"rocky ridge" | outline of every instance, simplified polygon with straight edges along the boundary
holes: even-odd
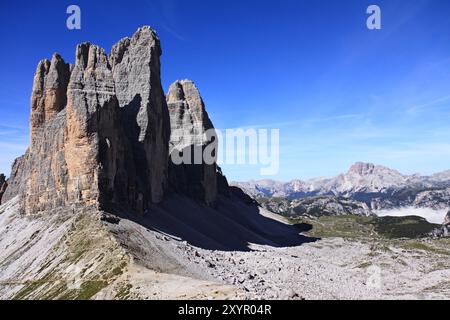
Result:
[[[413,175],[409,176],[401,174],[397,171],[389,168],[368,163],[356,163],[345,173],[333,178],[320,178],[304,181],[296,180],[286,183],[269,180],[242,182],[235,182],[231,184],[241,188],[254,198],[286,198],[292,200],[320,196],[326,196],[346,198],[367,204],[371,210],[387,209],[408,206],[426,207],[436,209],[450,208],[450,196],[449,192],[450,180],[446,172],[429,176]]]
[[[264,208],[272,212],[286,216],[298,217],[299,216],[315,216],[328,215],[339,216],[346,215],[369,216],[375,215],[372,211],[365,203],[346,198],[330,196],[318,196],[302,199],[296,199],[292,200],[284,198],[262,198],[258,199],[259,204]]]
[[[88,43],[77,45],[75,65],[68,65],[59,54],[54,54],[52,59],[39,62],[34,79],[31,100],[30,133],[30,146],[25,155],[15,161],[4,197],[4,202],[20,194],[23,212],[30,214],[67,206],[92,206],[104,209],[119,208],[142,213],[153,203],[160,203],[167,194],[173,191],[184,192],[209,205],[215,204],[219,184],[226,193],[228,185],[225,178],[218,170],[215,162],[198,166],[171,166],[171,177],[169,181],[169,147],[179,149],[191,144],[205,149],[209,142],[202,137],[202,132],[213,127],[207,115],[199,93],[192,81],[177,81],[171,87],[167,99],[170,105],[170,115],[160,78],[160,56],[162,52],[159,39],[151,27],[142,27],[130,38],[124,38],[114,45],[109,55],[101,47]],[[180,141],[173,133],[178,129],[185,130],[184,134],[190,134],[192,141]],[[194,188],[188,188],[187,179],[193,182]]]

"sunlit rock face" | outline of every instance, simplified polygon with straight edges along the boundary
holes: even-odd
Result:
[[[4,196],[9,199],[17,194],[21,195],[22,208],[27,214],[48,210],[62,206],[77,204],[102,207],[120,206],[143,212],[150,203],[157,203],[163,200],[168,178],[168,148],[170,129],[168,110],[160,79],[160,44],[155,32],[150,27],[142,27],[130,38],[123,39],[114,46],[110,55],[96,45],[84,43],[77,46],[75,64],[70,66],[56,53],[51,60],[42,60],[38,65],[33,82],[30,123],[31,142],[26,154],[14,163],[10,181],[11,188]]]
[[[21,207],[24,212],[30,214],[67,206],[92,206],[104,209],[123,209],[141,213],[145,212],[151,204],[160,203],[169,192],[181,192],[210,206],[215,203],[218,191],[228,194],[228,183],[216,165],[215,152],[216,141],[212,142],[204,133],[213,128],[198,90],[192,81],[177,81],[170,87],[167,100],[161,85],[160,66],[161,46],[155,31],[148,27],[142,27],[130,38],[124,38],[112,47],[111,53],[107,54],[103,48],[90,43],[82,43],[77,46],[74,65],[67,64],[60,55],[54,54],[51,60],[41,60],[36,70],[31,97],[30,136],[30,146],[24,155],[14,162],[7,189],[2,191],[3,202],[19,195]],[[169,153],[193,147],[203,151],[211,146],[212,161],[191,165],[173,166]]]

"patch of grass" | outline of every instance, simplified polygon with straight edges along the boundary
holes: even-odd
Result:
[[[56,273],[53,271],[51,271],[41,278],[36,280],[26,282],[24,287],[18,292],[16,294],[12,299],[15,300],[23,300],[27,299],[34,293],[39,289],[43,289],[40,291],[44,291],[49,289],[48,288],[55,284],[57,281]],[[35,295],[32,297],[36,296],[39,300],[40,297]]]
[[[131,284],[127,284],[123,286],[118,290],[116,295],[115,298],[121,300],[125,300],[130,298],[132,286]]]
[[[41,298],[44,300],[52,300],[57,299],[62,295],[64,294],[66,290],[68,290],[67,284],[63,282],[62,282],[53,288],[46,294]]]
[[[376,232],[384,237],[391,239],[400,238],[417,238],[422,236],[430,232],[439,226],[428,222],[424,218],[415,216],[405,216],[403,217],[380,217],[374,218],[373,223]]]
[[[409,250],[418,250],[433,253],[445,255],[450,255],[450,251],[437,247],[433,246],[433,245],[418,241],[409,241],[402,244],[401,245],[404,249]]]
[[[78,300],[88,300],[98,293],[99,292],[108,285],[107,281],[99,280],[92,280],[90,281],[84,282],[81,286],[80,290],[77,290],[75,299]]]
[[[109,276],[110,277],[115,277],[119,276],[123,274],[123,268],[120,266],[116,267],[115,267],[111,272]]]
[[[24,287],[18,292],[16,294],[12,299],[13,300],[23,300],[25,299],[32,293],[42,286],[44,283],[40,281],[31,281],[27,283],[26,283]]]
[[[306,234],[310,236],[322,238],[339,237],[348,239],[363,238],[372,238],[374,235],[374,228],[371,222],[373,218],[371,217],[365,217],[350,215],[343,216],[320,216],[316,218],[308,218],[304,217],[294,218],[290,217],[289,221],[294,224],[303,223],[307,223],[313,225],[312,230],[306,233]]]
[[[398,217],[370,217],[350,215],[338,216],[323,215],[315,218],[304,217],[302,216],[289,218],[290,223],[294,224],[303,223],[308,223],[313,226],[312,230],[307,233],[308,235],[321,238],[338,237],[350,239],[378,239],[382,238],[389,239],[399,239],[403,238],[414,239],[425,235],[439,226],[428,222],[423,218],[414,216]]]

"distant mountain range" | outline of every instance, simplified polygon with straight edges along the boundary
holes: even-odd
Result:
[[[436,209],[446,209],[450,207],[450,170],[442,172],[429,176],[424,176],[419,174],[411,175],[404,175],[397,171],[386,167],[369,163],[357,162],[347,172],[332,178],[318,178],[305,181],[297,180],[285,183],[271,180],[265,180],[242,182],[233,182],[232,184],[243,189],[246,193],[255,198],[284,198],[290,200],[296,200],[314,197],[328,196],[337,199],[349,199],[365,203],[371,210],[388,209],[407,206],[426,207]]]

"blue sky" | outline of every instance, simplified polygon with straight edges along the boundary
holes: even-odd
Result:
[[[446,0],[371,0],[323,0],[317,1],[285,0],[278,1],[250,0],[222,0],[72,1],[17,1],[0,2],[0,38],[2,42],[0,53],[0,172],[9,173],[12,160],[23,153],[28,143],[29,99],[34,71],[39,60],[58,52],[69,62],[74,62],[75,45],[86,40],[102,46],[108,51],[120,38],[131,34],[141,25],[150,25],[157,30],[162,42],[162,79],[165,90],[176,79],[192,78],[199,87],[215,126],[219,128],[254,127],[280,128],[280,173],[272,178],[284,180],[334,175],[346,170],[355,161],[368,161],[392,167],[404,173],[430,173],[450,169],[450,2]],[[260,179],[260,167],[225,165],[223,169],[230,180]],[[66,28],[66,7],[71,4],[80,5],[82,14],[82,30],[71,31]],[[366,8],[371,4],[379,5],[382,12],[382,30],[371,31],[366,28]]]

